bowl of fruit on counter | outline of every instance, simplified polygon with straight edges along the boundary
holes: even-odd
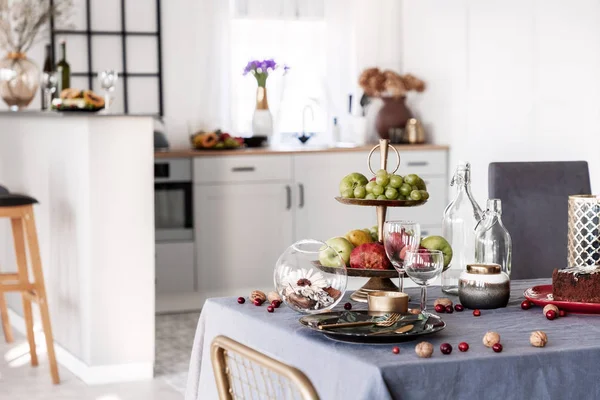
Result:
[[[360,173],[356,172],[346,175],[341,181],[339,187],[340,196],[335,198],[341,203],[357,205],[372,206],[401,206],[408,207],[421,205],[428,201],[429,195],[426,185],[422,178],[415,174],[410,174],[403,176],[387,172],[386,170],[381,169],[370,179]]]
[[[91,90],[82,90],[74,88],[69,88],[62,90],[58,98],[52,100],[52,109],[61,112],[70,112],[74,111],[85,112],[96,112],[103,109],[105,106],[105,101],[103,97],[95,93]]]
[[[194,149],[199,150],[230,150],[242,148],[244,144],[244,139],[240,137],[235,137],[218,129],[217,130],[208,132],[200,131],[191,136],[191,142]]]

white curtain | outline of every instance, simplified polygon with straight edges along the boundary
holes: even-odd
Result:
[[[358,78],[363,69],[374,66],[385,69],[391,69],[402,73],[402,1],[396,0],[325,0],[324,14],[328,30],[327,37],[328,43],[327,78],[330,97],[330,114],[338,117],[342,125],[342,131],[349,131],[351,123],[349,115],[349,95],[352,95],[352,111],[354,115],[362,114],[359,103],[362,92],[358,85]],[[374,137],[373,117],[380,106],[376,101],[369,112],[367,124],[369,128],[367,136]]]

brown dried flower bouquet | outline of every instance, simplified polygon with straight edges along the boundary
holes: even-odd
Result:
[[[0,0],[0,48],[9,53],[26,53],[36,41],[43,40],[47,40],[47,37],[39,37],[38,34],[41,30],[47,30],[50,18],[54,17],[57,26],[68,27],[68,22],[73,4],[73,0],[54,0],[51,5],[49,0]]]
[[[359,77],[359,84],[364,91],[365,95],[369,97],[404,97],[408,91],[424,92],[425,88],[425,82],[410,74],[401,75],[391,70],[382,71],[378,68],[374,67],[365,69]]]

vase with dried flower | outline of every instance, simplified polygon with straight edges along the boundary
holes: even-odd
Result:
[[[412,114],[405,103],[407,91],[423,92],[425,89],[425,83],[421,80],[410,74],[400,75],[394,71],[388,70],[381,71],[377,68],[369,68],[364,70],[359,79],[359,84],[367,97],[372,97],[381,98],[384,104],[379,110],[375,122],[376,129],[379,135],[383,139],[388,139],[394,142],[400,142],[401,133],[409,119],[412,118]]]
[[[273,132],[273,121],[271,113],[269,109],[266,84],[269,75],[278,69],[282,68],[285,75],[289,67],[284,65],[278,64],[271,58],[266,60],[255,60],[248,62],[243,72],[244,75],[251,74],[255,77],[257,82],[256,103],[252,121],[252,132],[254,136],[270,136]]]
[[[73,0],[55,0],[51,2],[36,0],[15,0],[13,1],[0,1],[0,46],[7,54],[0,62],[0,95],[9,108],[14,111],[27,107],[35,96],[40,83],[40,72],[38,66],[25,55],[29,49],[42,38],[40,32],[48,29],[48,23],[52,17],[58,26],[67,27]]]

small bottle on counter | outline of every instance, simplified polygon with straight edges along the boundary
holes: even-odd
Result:
[[[333,120],[332,135],[332,141],[333,145],[335,145],[341,141],[341,136],[340,127],[338,123],[338,118],[334,116]]]

